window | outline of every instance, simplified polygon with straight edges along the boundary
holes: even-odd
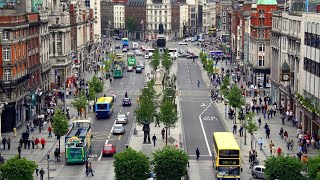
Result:
[[[223,11],[223,16],[226,16],[226,11]]]
[[[10,49],[9,47],[3,47],[3,53],[2,51],[3,55],[3,61],[10,61],[11,60]]]
[[[259,50],[258,48],[259,52],[264,52],[265,50],[265,44],[259,44]]]
[[[2,31],[3,39],[4,40],[9,40],[9,31]]]
[[[226,19],[227,18],[223,17],[223,23],[226,23]]]
[[[265,38],[264,30],[260,30],[258,36],[260,38]]]
[[[4,78],[3,80],[6,82],[9,82],[11,79],[11,69],[4,69],[3,79]]]
[[[259,60],[258,65],[261,66],[259,67],[264,66],[264,62],[265,56],[259,56]]]

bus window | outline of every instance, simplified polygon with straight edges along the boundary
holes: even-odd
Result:
[[[110,110],[113,106],[113,102],[110,102],[108,105],[108,109]]]
[[[106,104],[97,104],[98,108],[98,110],[102,110],[106,109]]]
[[[228,158],[239,157],[239,150],[220,150],[219,153],[219,157],[222,158]]]

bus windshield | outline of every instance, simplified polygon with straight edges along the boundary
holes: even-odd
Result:
[[[239,176],[240,174],[240,167],[225,167],[219,166],[217,172],[218,170],[217,175],[220,176]]]
[[[219,153],[219,157],[222,158],[238,158],[239,156],[239,150],[220,150]]]

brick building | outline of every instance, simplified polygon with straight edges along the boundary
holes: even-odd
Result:
[[[131,34],[131,38],[136,39],[143,40],[145,39],[146,21],[146,1],[144,0],[130,0],[126,3],[125,8],[125,12],[126,10],[125,17],[125,22],[128,22],[129,18],[133,18],[136,24],[136,31],[132,33]],[[128,29],[128,24],[126,23],[126,29]]]

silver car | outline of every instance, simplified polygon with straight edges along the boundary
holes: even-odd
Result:
[[[125,131],[125,129],[123,125],[121,124],[116,124],[114,125],[113,134],[123,134]]]
[[[252,173],[251,173],[253,178],[255,179],[259,178],[260,179],[265,179],[265,175],[264,173],[265,167],[261,165],[257,165],[259,166],[254,166],[252,169]]]
[[[127,119],[126,115],[122,114],[118,114],[116,120],[116,124],[127,124],[128,123],[128,119]]]

